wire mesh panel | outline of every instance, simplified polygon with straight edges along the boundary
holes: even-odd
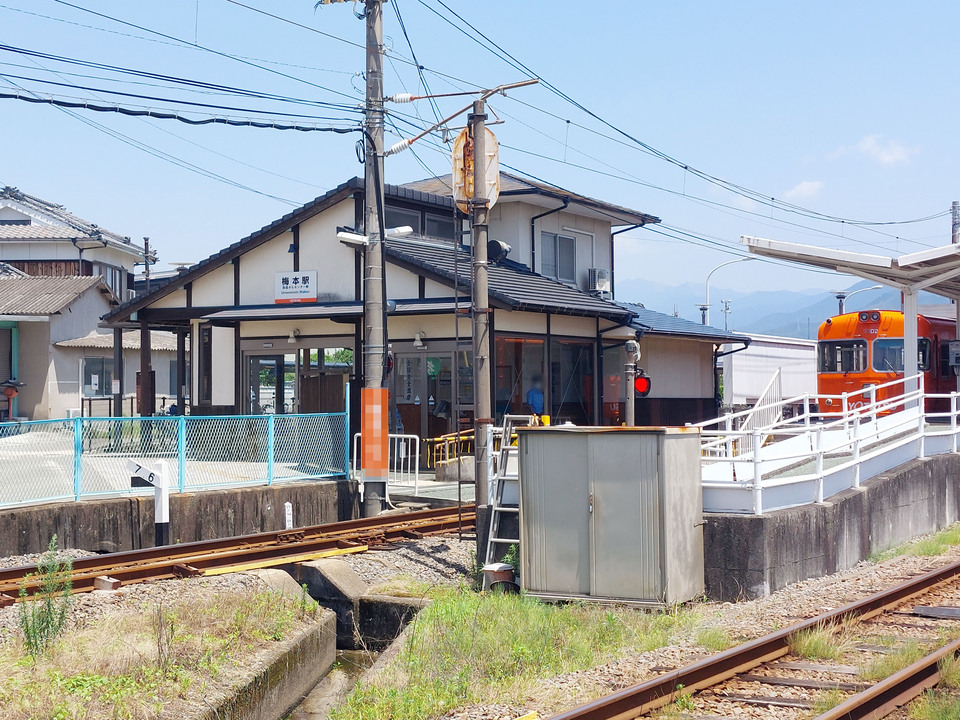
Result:
[[[184,443],[185,465],[184,489],[193,489],[223,485],[269,482],[269,450],[268,416],[233,416],[227,417],[186,417]]]
[[[0,423],[0,506],[68,498],[74,497],[76,427],[80,420],[57,420],[8,423]]]
[[[176,417],[139,417],[135,418],[85,418],[80,421],[82,429],[81,438],[82,446],[79,477],[79,493],[85,496],[124,492],[130,492],[130,473],[127,467],[128,459],[151,468],[157,459],[164,459],[168,461],[171,474],[170,485],[176,488],[179,470],[178,445],[180,420]]]
[[[274,443],[273,476],[275,480],[312,477],[323,478],[343,475],[346,463],[346,414],[331,414],[301,415],[273,415],[274,428],[273,433]]]

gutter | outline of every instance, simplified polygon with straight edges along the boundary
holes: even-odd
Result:
[[[557,212],[563,211],[569,206],[571,201],[569,197],[563,199],[563,205],[531,217],[531,269],[535,274],[537,271],[535,262],[536,254],[536,231],[535,222],[539,219]]]

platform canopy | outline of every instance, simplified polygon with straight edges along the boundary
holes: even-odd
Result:
[[[770,258],[827,269],[859,277],[899,289],[903,294],[904,330],[904,348],[917,347],[917,316],[918,310],[917,293],[924,290],[956,301],[958,333],[960,338],[960,245],[953,244],[895,257],[850,252],[741,235],[741,242],[751,253]]]

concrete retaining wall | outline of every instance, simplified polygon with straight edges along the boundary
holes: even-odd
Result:
[[[318,623],[277,646],[265,662],[265,666],[252,676],[240,680],[235,690],[219,700],[207,698],[210,708],[197,716],[197,720],[278,720],[286,716],[330,670],[336,658],[334,613],[324,609]]]
[[[917,536],[941,529],[960,519],[960,455],[941,455],[912,462],[867,482],[863,487],[831,497],[828,502],[777,511],[759,516],[724,514],[705,514],[704,546],[707,595],[714,599],[733,600],[762,596],[804,579],[822,576],[846,569],[876,553],[890,548]]]
[[[172,494],[170,500],[170,542],[188,542],[284,529],[284,502],[292,502],[295,526],[306,526],[358,518],[358,497],[356,483],[351,481],[312,481],[177,494]],[[54,532],[61,547],[110,552],[152,547],[154,543],[154,499],[149,495],[40,505],[0,510],[0,556],[44,552]]]

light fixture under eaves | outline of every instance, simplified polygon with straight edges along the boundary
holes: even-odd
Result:
[[[295,344],[297,341],[298,336],[299,338],[300,333],[299,329],[295,329],[297,328],[291,330],[288,336],[287,342],[290,344]]]
[[[415,348],[422,349],[425,347],[423,340],[426,334],[422,331],[418,331],[415,336],[413,341],[413,345]]]

